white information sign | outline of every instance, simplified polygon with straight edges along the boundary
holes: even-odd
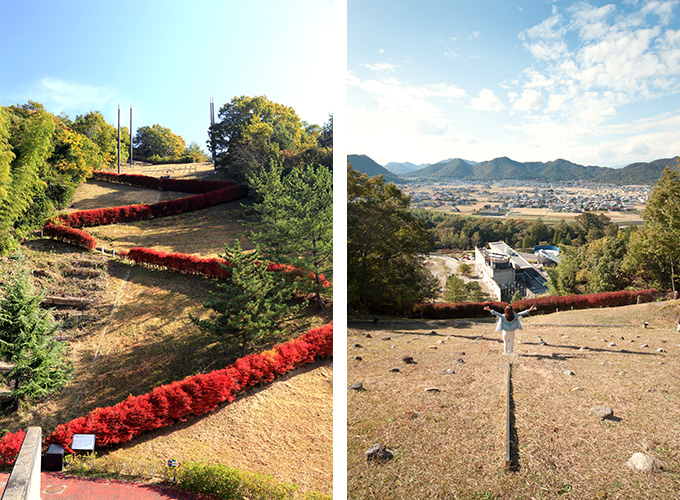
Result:
[[[95,441],[95,434],[74,434],[73,439],[73,443],[71,449],[79,451],[94,451]]]

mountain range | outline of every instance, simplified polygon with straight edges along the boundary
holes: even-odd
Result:
[[[371,176],[382,175],[388,181],[400,183],[415,179],[426,179],[436,181],[459,180],[469,181],[504,180],[567,181],[586,181],[594,183],[600,183],[624,185],[654,185],[659,179],[665,167],[669,166],[677,169],[679,157],[660,159],[646,163],[634,163],[619,169],[596,166],[584,166],[562,159],[546,162],[520,162],[504,157],[478,163],[456,158],[445,160],[434,164],[417,166],[413,164],[392,162],[383,167],[365,155],[348,155],[348,161],[352,167]],[[390,171],[389,166],[399,172]]]

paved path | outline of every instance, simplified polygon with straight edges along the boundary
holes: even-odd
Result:
[[[198,500],[202,497],[162,487],[138,483],[131,483],[122,481],[93,478],[84,478],[69,476],[56,472],[41,472],[41,499],[46,500],[53,499],[86,500],[127,500],[131,499],[138,500]],[[0,478],[0,493],[4,492],[5,485],[9,477],[9,473],[1,473]]]

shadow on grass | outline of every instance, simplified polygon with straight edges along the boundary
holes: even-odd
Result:
[[[511,364],[509,364],[507,399],[507,414],[506,431],[509,435],[505,436],[507,440],[506,444],[507,448],[506,453],[506,469],[513,472],[517,472],[520,470],[519,453],[519,441],[516,424],[514,394],[513,389]]]

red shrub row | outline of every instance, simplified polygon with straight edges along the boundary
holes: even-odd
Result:
[[[183,179],[159,178],[135,174],[119,174],[111,172],[93,172],[93,179],[122,184],[143,188],[167,191],[174,191],[192,193],[205,193],[236,185],[238,184],[233,181],[211,181],[192,179]]]
[[[170,216],[202,209],[237,200],[246,197],[248,191],[246,187],[237,183],[228,187],[217,190],[182,198],[160,202],[150,205],[151,210],[154,217]]]
[[[138,205],[132,205],[97,209],[78,211],[60,216],[60,219],[63,224],[73,227],[87,227],[112,224],[124,222],[130,222],[146,220],[152,217],[152,211],[150,205],[142,204]]]
[[[62,225],[56,225],[48,224],[43,229],[43,235],[48,237],[90,250],[95,249],[97,245],[96,240],[90,235],[82,230]]]
[[[133,205],[78,211],[59,216],[61,224],[73,227],[87,227],[145,220],[155,217],[170,216],[202,209],[237,200],[247,196],[247,188],[240,185],[233,185],[225,188],[210,192],[148,205],[148,204]]]
[[[640,302],[650,302],[659,296],[659,291],[655,289],[648,289],[644,290],[608,292],[585,295],[551,296],[520,300],[512,304],[515,310],[522,310],[534,305],[540,313],[551,313],[558,310],[577,309],[582,309],[602,307],[614,307],[633,304]]]
[[[226,278],[230,277],[230,272],[222,268],[220,264],[227,266],[232,266],[226,260],[218,258],[203,258],[193,255],[178,253],[167,253],[149,248],[135,247],[126,252],[120,252],[121,256],[136,263],[164,268],[185,274],[221,278]],[[280,272],[289,273],[295,277],[303,277],[305,272],[290,265],[273,263],[269,263],[267,270],[271,272]],[[320,274],[321,285],[329,288],[332,284]],[[314,274],[308,274],[313,280]]]
[[[333,352],[333,323],[315,329],[287,343],[275,346],[271,351],[245,356],[223,369],[204,374],[200,374],[156,388],[149,393],[138,396],[131,396],[119,404],[109,407],[95,409],[89,414],[58,426],[44,441],[45,447],[51,443],[61,443],[68,451],[74,434],[95,434],[96,444],[103,447],[125,442],[147,431],[170,425],[177,421],[183,421],[192,415],[200,415],[213,410],[221,403],[233,401],[237,394],[257,384],[271,382],[277,374],[283,374],[301,365],[326,357],[331,357]],[[0,453],[6,449],[8,457],[14,449],[13,441],[6,444],[4,438],[0,443]]]
[[[0,440],[0,465],[4,466],[13,464],[19,452],[25,436],[25,432],[21,429],[14,433],[7,433]]]
[[[447,319],[470,318],[484,318],[489,317],[489,313],[483,309],[487,305],[497,310],[503,310],[507,304],[503,302],[488,302],[470,303],[425,303],[413,304],[411,310],[412,315],[419,318],[428,319]]]
[[[513,309],[519,311],[535,306],[538,312],[546,314],[560,310],[594,308],[601,307],[614,307],[652,301],[659,295],[659,291],[655,289],[609,292],[585,295],[549,296],[530,299],[525,299],[512,303]],[[428,319],[484,318],[490,314],[482,309],[487,305],[501,312],[507,304],[503,302],[484,302],[482,303],[460,303],[456,304],[442,303],[428,303],[412,304],[411,309],[412,316]]]

